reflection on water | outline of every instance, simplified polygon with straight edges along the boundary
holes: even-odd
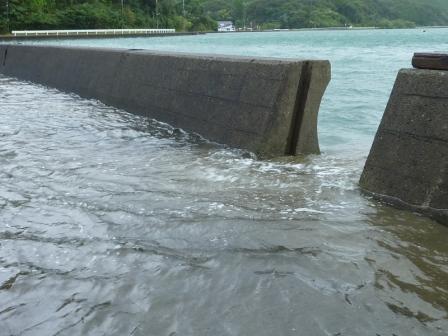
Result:
[[[415,318],[421,322],[434,322],[440,319],[446,319],[448,310],[448,265],[446,261],[447,247],[446,228],[437,223],[431,222],[422,217],[416,219],[414,214],[395,212],[390,213],[390,209],[385,208],[380,210],[371,218],[370,223],[392,234],[392,239],[385,239],[377,240],[377,244],[391,253],[396,260],[395,267],[387,267],[382,260],[375,260],[367,259],[377,270],[375,286],[382,290],[400,288],[403,292],[407,293],[406,297],[397,297],[391,295],[383,297],[389,306],[394,312]],[[434,315],[427,314],[424,309],[420,310],[419,306],[411,303],[416,296],[424,302],[428,308],[437,309],[442,313]]]
[[[356,184],[367,152],[354,150],[350,153],[327,152],[320,156],[262,162],[248,153],[210,143],[197,136],[105,106],[97,102],[7,78],[0,77],[0,277],[0,335],[391,335],[443,335],[448,329],[448,228],[418,215],[389,208],[361,196]]]

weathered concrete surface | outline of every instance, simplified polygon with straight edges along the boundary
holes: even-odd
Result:
[[[303,153],[319,153],[317,136],[317,116],[321,99],[330,78],[330,65],[328,61],[310,61],[216,56],[212,55],[194,55],[178,53],[165,53],[137,50],[11,45],[2,45],[0,49],[0,73],[39,83],[77,94],[84,97],[97,99],[107,104],[162,121],[181,128],[198,133],[210,140],[236,147],[250,150],[265,157]]]
[[[448,71],[406,69],[400,71],[363,172],[360,182],[361,187],[388,202],[432,216],[443,223],[448,224]]]
[[[448,54],[432,53],[415,53],[412,60],[412,64],[414,68],[424,69],[439,70],[448,70]]]

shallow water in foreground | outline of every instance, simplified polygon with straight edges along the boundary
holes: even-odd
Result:
[[[5,77],[0,77],[0,326],[0,335],[337,335],[407,336],[412,335],[448,335],[448,228],[415,214],[390,208],[360,194],[357,183],[387,97],[378,98],[391,87],[395,73],[385,74],[400,65],[379,41],[389,41],[380,32],[364,32],[376,38],[379,58],[364,69],[357,57],[349,70],[342,66],[344,47],[348,63],[352,41],[347,37],[342,47],[332,46],[334,80],[322,107],[320,130],[323,155],[304,158],[259,161],[249,153],[227,148],[157,122],[134,116],[94,101]],[[415,48],[407,32],[392,32],[404,40],[396,49]],[[281,46],[283,38],[301,41],[300,35],[271,35]],[[153,43],[169,44],[170,39],[142,40]],[[359,80],[365,70],[365,80],[384,75],[383,81]],[[236,37],[250,40],[260,35],[244,34]],[[428,41],[434,44],[440,31],[436,31]],[[177,36],[172,43],[182,47]],[[274,56],[268,47],[265,56]]]

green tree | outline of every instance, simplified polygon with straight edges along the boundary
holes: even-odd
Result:
[[[339,26],[350,25],[359,26],[374,25],[385,28],[402,27],[411,27],[417,25],[448,25],[448,0],[185,0],[186,13],[183,13],[181,0],[157,0],[158,7],[156,11],[156,0],[124,0],[124,10],[122,11],[121,0],[5,0],[0,0],[0,31],[5,32],[10,28],[14,30],[23,29],[69,29],[92,28],[125,28],[154,27],[159,21],[159,27],[174,28],[181,31],[192,30],[202,30],[207,31],[216,29],[216,20],[232,20],[240,27],[247,26],[251,23],[266,28],[290,28]],[[7,1],[9,2],[9,22],[6,7]]]

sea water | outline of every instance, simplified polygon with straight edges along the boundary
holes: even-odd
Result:
[[[0,86],[0,335],[213,335],[396,336],[448,334],[448,228],[422,216],[388,207],[362,194],[357,183],[399,68],[409,67],[413,52],[448,50],[448,29],[313,31],[216,34],[170,37],[30,41],[25,43],[127,48],[272,57],[328,59],[332,62],[332,81],[324,97],[319,116],[319,134],[322,154],[300,158],[282,158],[266,161],[258,160],[253,154],[208,142],[202,137],[71,94],[2,76]]]

